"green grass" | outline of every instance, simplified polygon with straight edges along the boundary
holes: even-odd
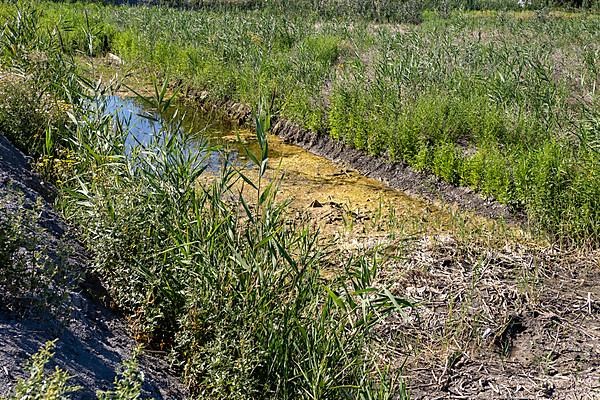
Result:
[[[62,321],[67,320],[72,310],[70,293],[79,283],[81,273],[68,262],[72,253],[65,244],[47,243],[49,236],[40,223],[41,215],[47,212],[40,203],[33,204],[22,194],[12,193],[2,197],[0,212],[0,264],[2,273],[0,277],[0,312],[18,316],[52,316]]]
[[[451,6],[446,14],[427,10],[420,25],[374,24],[369,18],[338,15],[333,21],[307,10],[300,12],[294,7],[238,9],[231,7],[193,11],[163,8],[46,4],[44,22],[50,26],[57,21],[71,28],[63,38],[67,51],[98,55],[110,50],[129,63],[182,80],[185,85],[208,91],[214,100],[231,99],[252,105],[257,95],[274,98],[272,112],[316,131],[326,132],[352,146],[409,165],[451,183],[469,186],[514,208],[526,210],[533,225],[552,233],[560,241],[598,243],[600,232],[598,126],[600,115],[598,95],[600,52],[600,16],[592,12],[496,11],[472,12],[456,11],[457,4]],[[484,3],[473,3],[467,9],[480,9]]]
[[[66,119],[53,119],[53,115],[37,109],[23,90],[1,100],[7,106],[29,104],[31,113],[5,114],[4,119],[15,118],[13,127],[32,126],[28,118],[42,118],[50,136],[12,129],[11,139],[30,144],[31,155],[47,160],[50,176],[60,177],[58,207],[81,232],[81,239],[90,253],[93,271],[100,276],[114,301],[127,316],[138,341],[170,352],[173,361],[196,398],[275,399],[387,399],[407,396],[398,378],[398,372],[379,366],[372,335],[374,328],[391,313],[411,305],[375,284],[381,257],[375,252],[346,256],[331,254],[319,244],[319,233],[286,218],[286,204],[276,201],[277,183],[264,180],[269,154],[267,138],[270,116],[262,106],[257,107],[256,126],[259,152],[247,152],[260,174],[254,181],[228,163],[210,183],[202,183],[208,149],[189,153],[188,142],[196,132],[180,132],[181,115],[167,112],[174,102],[166,96],[166,84],[155,86],[156,97],[145,100],[170,116],[155,142],[124,152],[128,125],[105,112],[106,90],[83,79],[73,67],[73,51],[89,51],[88,42],[68,41],[78,45],[64,45],[74,31],[45,30],[35,8],[25,8],[10,16],[0,39],[2,68],[23,74],[20,84],[32,89],[37,97],[69,105]],[[335,39],[306,41],[306,47],[320,46],[324,64],[333,56]],[[49,355],[48,348],[37,360],[33,386],[46,385],[47,378],[39,370]],[[48,382],[60,394],[67,390],[65,374],[56,372]],[[341,272],[333,279],[324,279],[321,269],[334,266]],[[29,33],[23,37],[9,34],[17,28]],[[54,160],[63,161],[64,153],[69,156],[67,166]],[[237,190],[242,181],[248,190]],[[22,241],[12,229],[11,235]]]

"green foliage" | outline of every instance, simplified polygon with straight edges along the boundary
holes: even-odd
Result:
[[[69,377],[67,373],[57,367],[50,375],[46,374],[45,370],[46,366],[54,354],[53,351],[56,341],[49,341],[35,354],[31,358],[28,368],[29,377],[25,379],[19,379],[16,384],[13,394],[8,397],[3,397],[4,400],[65,400],[70,398],[69,394],[79,389],[78,388],[67,384]]]
[[[16,82],[0,82],[0,130],[4,135],[8,137],[21,149],[32,149],[34,153],[41,154],[41,148],[35,148],[39,144],[50,115],[42,110],[49,108],[44,99],[39,97],[32,88],[32,84],[23,80],[18,82],[19,78],[15,78]],[[22,133],[27,131],[27,136]]]
[[[78,282],[78,273],[68,265],[68,249],[62,244],[54,244],[46,243],[47,236],[38,221],[43,210],[41,204],[30,205],[26,207],[24,197],[5,195],[0,210],[0,309],[20,314],[51,314],[59,318],[68,318],[70,303],[69,292]]]
[[[65,52],[61,27],[57,24],[51,27],[43,26],[38,9],[25,7],[17,8],[14,14],[7,19],[0,34],[0,60],[4,68],[22,77],[26,77],[41,95],[50,92],[60,100],[76,101],[70,97],[80,92],[75,89],[78,85],[75,73],[75,66],[70,57]]]
[[[586,197],[596,190],[596,183],[582,183],[593,174],[597,156],[572,144],[581,139],[586,143],[594,125],[589,115],[597,115],[598,57],[600,38],[598,14],[557,12],[518,13],[513,10],[545,8],[545,2],[477,1],[418,2],[429,10],[419,26],[375,25],[366,20],[407,20],[402,10],[412,7],[410,2],[343,3],[334,0],[323,2],[254,2],[238,6],[211,2],[194,5],[206,8],[203,12],[167,8],[53,5],[29,19],[7,17],[16,31],[4,30],[4,59],[16,65],[33,65],[30,54],[45,43],[61,43],[65,54],[102,54],[109,50],[117,53],[127,62],[169,74],[198,89],[207,90],[214,101],[228,99],[250,104],[258,94],[272,97],[273,112],[317,132],[325,132],[373,155],[383,155],[432,173],[449,182],[467,184],[507,204],[525,208],[534,223],[564,239],[588,240],[587,234],[598,230],[597,224],[579,204],[588,204]],[[564,209],[579,226],[558,224],[543,200],[557,194],[553,189],[530,185],[544,185],[544,179],[519,181],[518,176],[534,176],[544,168],[540,155],[547,144],[555,142],[567,147],[576,177],[558,185],[564,198]],[[35,129],[42,138],[45,132],[40,118],[19,118],[25,110],[16,106],[4,112],[18,117],[1,119],[7,133]],[[65,81],[58,73],[38,75],[52,77],[48,82]],[[489,163],[478,162],[481,154],[491,154]],[[481,13],[455,12],[451,10],[489,10]],[[69,27],[59,36],[54,27]],[[52,63],[51,71],[59,71],[60,62]],[[337,17],[329,22],[322,15]],[[60,131],[52,134],[60,142]],[[510,157],[510,165],[499,160]]]
[[[35,156],[50,151],[46,133],[50,132],[56,137],[52,144],[60,139],[60,132],[64,123],[64,114],[65,102],[78,102],[80,95],[79,83],[75,72],[76,68],[71,58],[65,51],[62,32],[57,25],[52,28],[44,27],[38,9],[26,7],[16,8],[13,13],[7,17],[0,32],[0,68],[6,73],[0,81],[0,132],[8,137],[22,149]],[[54,132],[49,131],[49,125],[55,126]]]
[[[63,197],[64,212],[84,227],[86,242],[95,255],[95,269],[100,273],[116,301],[131,313],[138,335],[150,342],[172,341],[174,357],[200,398],[355,398],[361,385],[375,378],[364,378],[365,371],[372,371],[373,360],[364,357],[370,331],[386,315],[409,304],[383,289],[372,287],[377,271],[378,261],[376,255],[357,257],[346,262],[344,270],[335,281],[326,281],[321,277],[320,268],[324,261],[315,233],[301,226],[289,225],[284,218],[285,204],[276,203],[277,182],[266,182],[263,177],[268,164],[268,116],[259,112],[256,121],[259,152],[246,154],[258,168],[258,178],[254,180],[230,166],[224,166],[220,176],[210,184],[198,187],[197,180],[203,174],[205,151],[189,153],[187,135],[180,133],[177,118],[165,126],[162,136],[171,139],[136,148],[127,159],[118,155],[123,133],[104,130],[102,135],[89,134],[99,129],[95,122],[112,127],[110,122],[86,114],[81,117],[77,135],[78,175]],[[241,182],[253,189],[242,191],[234,190]],[[98,137],[115,144],[107,147]]]
[[[93,269],[99,274],[119,307],[127,313],[139,340],[170,349],[185,378],[200,398],[379,398],[406,391],[388,375],[376,372],[375,359],[369,355],[371,331],[383,318],[409,304],[374,284],[380,259],[376,252],[337,260],[343,269],[335,280],[325,280],[320,272],[323,264],[331,262],[318,244],[318,234],[301,225],[287,223],[284,204],[276,202],[277,183],[265,179],[269,158],[267,135],[270,125],[269,109],[263,101],[257,111],[256,128],[259,152],[247,151],[247,157],[254,163],[259,176],[254,180],[227,162],[213,182],[203,183],[208,147],[189,151],[193,133],[182,132],[181,115],[167,112],[173,101],[166,96],[166,80],[146,102],[154,109],[172,115],[151,143],[124,150],[128,124],[107,113],[104,93],[97,87],[78,87],[72,98],[82,97],[87,89],[96,95],[71,104],[61,141],[49,132],[37,140],[48,155],[70,154],[72,176],[61,183],[60,205],[66,217],[81,228],[83,240],[93,256]],[[324,38],[309,38],[291,46],[290,51],[300,59],[314,59],[326,72],[339,56],[338,39],[334,35]],[[229,60],[246,60],[244,67],[261,72],[266,59],[262,53],[273,41],[268,27],[249,39],[258,46],[250,57],[234,46],[222,49]],[[101,398],[136,398],[139,386],[134,364],[116,384],[116,392],[101,393]],[[171,44],[157,39],[154,56],[166,57]],[[48,69],[39,79],[57,78],[55,87],[64,85],[69,76],[52,74]],[[177,54],[169,65],[176,71],[183,63]],[[236,87],[262,82],[258,80],[237,80]],[[321,79],[319,75],[302,80],[306,86]],[[53,37],[44,37],[38,46],[44,45]],[[377,381],[389,390],[380,391]]]
[[[131,357],[123,362],[123,366],[120,375],[115,378],[114,389],[110,391],[98,391],[97,396],[98,400],[137,400],[141,398],[141,390],[144,379],[143,373],[139,369],[137,359],[142,351],[141,347],[137,347],[134,351]]]
[[[48,342],[34,354],[28,362],[27,370],[29,374],[28,378],[18,380],[12,393],[6,397],[0,397],[3,400],[66,400],[74,398],[81,387],[73,386],[68,384],[70,377],[68,373],[58,367],[51,373],[47,374],[47,366],[53,357],[56,340]],[[130,358],[124,362],[121,377],[115,377],[115,389],[111,391],[99,391],[96,396],[100,400],[135,400],[140,399],[143,380],[143,374],[139,371],[136,360],[140,351],[139,347]]]
[[[337,75],[330,101],[328,124],[332,136],[373,154],[386,154],[391,160],[403,161],[419,170],[434,174],[453,184],[464,184],[511,206],[526,209],[533,222],[565,240],[596,241],[597,224],[589,215],[590,194],[598,188],[595,182],[575,190],[575,180],[562,178],[559,169],[546,167],[544,159],[545,147],[558,142],[563,150],[554,158],[565,163],[561,168],[578,172],[577,186],[597,169],[597,151],[590,152],[585,143],[596,142],[598,104],[596,100],[591,107],[574,100],[578,96],[595,99],[597,79],[589,60],[595,59],[586,43],[600,34],[583,16],[576,25],[569,19],[556,18],[552,28],[539,21],[517,20],[505,14],[476,17],[456,14],[448,21],[433,19],[418,28],[397,36],[383,28],[377,34],[377,52],[370,70],[361,62],[357,68],[348,68]],[[572,43],[558,40],[561,51],[556,51],[557,39],[570,35],[584,53],[557,73],[552,64],[560,52],[573,52]],[[481,32],[498,32],[494,34],[514,38],[514,41],[487,41]],[[477,40],[465,41],[460,35],[472,35],[474,29],[480,29]],[[551,35],[553,42],[540,37],[540,30]],[[548,170],[548,180],[533,178]],[[570,74],[581,74],[576,84]],[[583,146],[573,145],[574,135]],[[582,208],[574,204],[587,204]]]
[[[460,152],[452,143],[443,143],[434,150],[432,165],[432,172],[447,182],[455,184],[459,182],[459,176],[458,174],[460,170],[461,158]]]

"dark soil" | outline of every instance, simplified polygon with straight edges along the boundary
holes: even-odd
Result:
[[[0,219],[10,220],[30,210],[35,210],[36,218],[33,222],[36,235],[36,251],[48,252],[52,260],[65,263],[59,267],[81,272],[82,282],[71,289],[66,298],[68,315],[57,315],[43,308],[18,310],[6,308],[6,304],[0,304],[0,395],[9,393],[17,378],[24,376],[23,364],[48,340],[58,339],[55,355],[51,367],[60,366],[72,376],[70,383],[83,388],[72,397],[79,399],[95,398],[95,391],[112,389],[113,382],[122,362],[130,356],[136,342],[129,335],[126,322],[116,313],[103,305],[97,295],[103,293],[102,288],[92,274],[87,271],[88,259],[84,250],[77,242],[71,229],[52,208],[53,188],[30,170],[27,158],[4,137],[0,134]],[[186,392],[170,370],[163,354],[145,352],[140,358],[140,368],[145,377],[143,396],[159,399],[184,399]],[[55,257],[64,249],[69,249],[69,257],[62,261]]]

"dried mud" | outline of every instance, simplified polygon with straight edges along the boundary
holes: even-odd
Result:
[[[355,149],[324,134],[319,134],[303,129],[288,121],[280,120],[274,124],[273,132],[286,142],[297,145],[313,153],[327,158],[333,161],[349,165],[363,175],[379,180],[394,189],[400,190],[406,194],[419,196],[434,202],[440,202],[446,204],[454,204],[465,210],[472,211],[484,216],[492,218],[502,218],[511,222],[522,221],[523,216],[512,212],[505,206],[495,201],[487,199],[467,188],[457,187],[443,182],[432,175],[420,173],[401,163],[388,161],[383,158],[369,155],[363,151]]]
[[[526,216],[490,198],[484,197],[480,194],[466,187],[458,187],[444,182],[433,175],[419,172],[400,162],[393,162],[382,157],[372,156],[361,150],[356,149],[323,133],[317,133],[303,128],[283,118],[279,118],[274,121],[271,131],[286,143],[298,146],[312,153],[355,170],[364,176],[378,180],[391,188],[438,204],[449,205],[455,205],[464,210],[476,213],[485,217],[505,220],[510,223],[519,223],[526,221]],[[206,110],[217,111],[223,114],[226,118],[235,122],[240,125],[252,124],[250,107],[230,100],[215,103],[211,101],[208,93],[204,91],[199,92],[188,89],[184,96]]]

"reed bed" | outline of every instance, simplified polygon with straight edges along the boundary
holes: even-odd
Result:
[[[582,11],[550,9],[527,4],[536,10],[501,11],[491,4],[486,11],[460,11],[485,7],[482,2],[475,5],[456,4],[445,11],[432,7],[422,12],[420,24],[389,23],[355,15],[328,19],[316,12],[260,7],[248,9],[229,7],[196,11],[173,8],[47,4],[44,19],[49,26],[57,23],[68,27],[63,42],[67,52],[98,56],[112,50],[127,62],[167,76],[189,88],[207,91],[216,102],[228,99],[252,105],[256,96],[271,98],[269,112],[387,159],[401,162],[453,184],[468,186],[519,211],[526,211],[532,226],[550,234],[563,243],[598,243],[600,229],[598,123],[600,116],[598,97],[600,54],[600,17],[592,10]]]
[[[198,133],[182,131],[182,116],[177,111],[167,112],[174,103],[167,93],[167,83],[155,85],[155,96],[141,99],[171,116],[151,143],[125,150],[128,124],[106,111],[106,97],[111,88],[87,80],[78,73],[70,51],[95,52],[95,39],[69,43],[70,30],[59,27],[53,30],[44,29],[38,7],[24,7],[8,15],[0,41],[1,66],[22,77],[37,98],[61,107],[64,119],[39,107],[22,90],[2,99],[2,104],[29,108],[29,112],[3,116],[2,126],[12,117],[12,127],[33,127],[32,121],[43,120],[42,129],[6,131],[10,138],[21,145],[46,168],[40,171],[59,185],[58,208],[75,227],[92,258],[91,273],[100,277],[115,305],[127,316],[138,341],[151,348],[169,353],[172,361],[195,398],[275,399],[338,399],[342,398],[385,399],[407,395],[396,371],[380,366],[371,332],[389,315],[411,305],[375,283],[381,258],[376,251],[348,256],[332,254],[320,244],[318,232],[285,218],[286,203],[276,201],[277,182],[266,182],[264,176],[270,156],[266,136],[270,119],[263,106],[256,107],[256,133],[260,151],[247,154],[258,170],[258,178],[252,179],[226,160],[219,175],[203,185],[199,178],[205,174],[208,145],[201,146],[197,152],[189,152],[188,141]],[[51,355],[51,343],[33,359],[31,380],[20,382],[15,395],[50,387],[47,399],[64,398],[71,389],[63,372],[45,377],[43,367]],[[139,381],[134,364],[130,363],[123,379],[115,383],[118,393],[99,394],[100,398],[139,398]],[[324,279],[321,269],[333,265],[341,272],[334,278]],[[89,19],[81,28],[84,39],[89,31]],[[250,189],[237,191],[239,181]]]

